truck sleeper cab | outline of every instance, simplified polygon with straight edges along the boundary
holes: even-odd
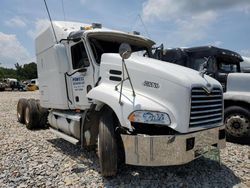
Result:
[[[103,28],[98,24],[90,25],[72,22],[53,22],[57,38],[60,42],[56,43],[51,26],[36,38],[36,46],[40,99],[40,107],[48,110],[48,120],[51,130],[57,135],[75,144],[86,146],[97,145],[101,171],[104,176],[111,176],[116,174],[118,166],[118,161],[123,159],[126,164],[149,166],[159,166],[183,164],[191,161],[203,154],[208,147],[213,146],[220,149],[225,147],[225,132],[222,124],[223,118],[223,97],[221,85],[215,80],[207,76],[201,77],[197,71],[174,65],[169,65],[161,61],[152,58],[151,48],[154,42],[141,36]],[[29,125],[33,118],[28,109],[33,102],[29,99],[18,110],[19,121]],[[36,122],[30,128],[36,127]]]

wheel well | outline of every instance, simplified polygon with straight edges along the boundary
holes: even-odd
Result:
[[[224,108],[226,108],[230,106],[239,106],[244,108],[250,111],[250,106],[249,108],[250,104],[250,103],[243,101],[228,100],[225,100],[224,103]]]
[[[112,116],[114,121],[115,127],[113,128],[120,127],[120,123],[118,118],[115,112],[109,105],[105,104],[104,103],[100,110],[101,114],[105,112],[106,111],[111,111],[112,112]]]

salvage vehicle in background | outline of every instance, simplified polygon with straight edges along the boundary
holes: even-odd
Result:
[[[245,73],[250,73],[250,58],[248,57],[243,57],[243,60],[245,61],[241,62],[240,66],[241,64],[241,71]]]
[[[224,110],[225,108],[224,119],[225,125],[228,138],[235,139],[241,138],[250,137],[250,74],[241,73],[241,63],[243,60],[241,56],[237,53],[230,50],[215,47],[211,46],[204,46],[200,47],[184,48],[179,48],[160,50],[157,51],[158,58],[164,61],[176,64],[194,69],[200,71],[200,75],[206,74],[218,80],[222,84],[224,93]]]
[[[0,90],[3,91],[8,90],[12,90],[12,91],[14,90],[25,91],[25,85],[21,83],[21,82],[16,79],[12,78],[6,78],[5,80],[4,78],[2,82],[0,82]]]
[[[5,82],[1,81],[0,82],[0,91],[5,91],[5,89],[7,86],[7,84]]]
[[[39,89],[39,84],[38,79],[33,79],[29,82],[34,85],[35,85],[37,90]]]
[[[207,75],[202,76],[196,71],[187,68],[166,63],[152,58],[144,57],[137,55],[147,53],[147,56],[152,57],[151,47],[155,45],[153,41],[142,36],[104,28],[99,24],[87,24],[72,22],[54,22],[36,38],[36,49],[40,100],[28,99],[20,99],[17,106],[17,113],[18,121],[26,124],[28,129],[33,129],[44,125],[48,119],[51,131],[60,137],[74,144],[79,144],[83,147],[97,146],[102,176],[112,176],[116,174],[119,162],[124,162],[131,165],[154,166],[179,165],[192,161],[205,153],[212,147],[220,149],[225,147],[225,130],[223,124],[223,92],[220,83]]]
[[[34,91],[39,89],[38,79],[33,79],[29,81],[26,86],[26,90],[29,91]]]

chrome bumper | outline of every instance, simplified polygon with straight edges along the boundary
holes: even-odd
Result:
[[[206,152],[210,146],[214,146],[220,149],[224,148],[226,144],[225,138],[219,139],[219,134],[223,132],[224,126],[201,131],[192,133],[179,135],[164,135],[158,136],[136,135],[121,135],[125,151],[126,164],[146,166],[159,166],[178,165],[187,163],[193,160]],[[192,139],[194,144],[190,146],[190,140],[192,143]]]

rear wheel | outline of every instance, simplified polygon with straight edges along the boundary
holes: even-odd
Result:
[[[48,113],[48,109],[41,107],[40,102],[39,100],[36,100],[37,107],[39,114],[39,127],[42,128],[47,128]]]
[[[27,99],[22,98],[20,99],[19,100],[17,106],[17,116],[18,122],[23,123],[25,123],[24,118],[25,120],[25,111],[27,104]]]
[[[30,99],[27,101],[27,105],[25,109],[25,117],[24,119],[27,129],[34,129],[39,127],[39,112],[37,106],[36,100],[34,99]]]
[[[250,112],[246,109],[242,107],[238,106],[230,106],[225,109],[225,124],[227,135],[229,139],[236,139],[249,136],[250,132]]]
[[[112,176],[116,175],[117,171],[117,161],[118,150],[117,143],[113,121],[112,113],[110,110],[107,114],[107,112],[101,117],[99,126],[98,147],[99,163],[100,161],[101,172],[103,176]]]

